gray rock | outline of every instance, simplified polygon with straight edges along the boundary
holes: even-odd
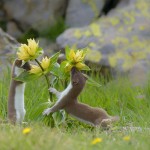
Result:
[[[117,8],[122,8],[132,4],[136,2],[136,0],[120,0],[119,4],[118,2]]]
[[[31,27],[39,31],[41,31],[44,29],[45,29],[54,24],[55,21],[60,17],[62,17],[65,11],[66,3],[67,0],[43,0],[45,1],[37,0],[5,0],[4,2],[4,6],[3,6],[8,16],[8,19],[15,19],[21,26],[24,30],[29,29],[27,28]]]
[[[66,19],[66,24],[70,27],[77,27],[84,26],[89,24],[97,18],[101,11],[103,6],[104,6],[104,0],[70,0],[67,8]]]
[[[22,34],[22,33],[18,28],[16,24],[17,23],[15,23],[11,21],[10,21],[8,22],[7,23],[7,33],[12,36],[16,38],[19,38]]]
[[[114,69],[116,73],[120,73],[131,72],[132,68],[136,73],[136,69],[138,73],[138,65],[141,71],[141,64],[145,68],[145,64],[147,64],[146,66],[149,66],[150,54],[150,49],[149,51],[150,43],[150,5],[149,0],[134,0],[134,2],[132,1],[129,6],[123,8],[119,8],[110,13],[106,17],[104,16],[98,20],[87,26],[82,27],[78,28],[71,28],[67,30],[57,38],[57,42],[62,49],[67,45],[71,46],[76,45],[78,49],[86,47],[89,49],[89,53],[86,58],[92,63],[95,63]],[[142,71],[145,72],[146,68]]]
[[[49,40],[50,39],[43,38],[39,38],[36,40],[40,42],[39,43],[40,47],[42,47],[44,51],[44,55],[51,56],[56,52],[57,52],[59,48],[58,49],[58,45],[54,42]]]
[[[14,58],[16,53],[16,49],[19,44],[14,38],[10,36],[6,33],[0,28],[0,73],[4,67],[6,70],[6,66],[10,65],[10,63]]]

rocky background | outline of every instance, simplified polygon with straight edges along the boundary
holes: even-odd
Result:
[[[89,52],[87,56],[87,63],[98,70],[100,70],[105,74],[110,73],[115,76],[118,74],[124,74],[128,73],[132,80],[136,84],[143,84],[146,80],[149,73],[150,45],[150,0],[77,0],[4,0],[0,0],[0,26],[2,30],[0,28],[0,63],[5,65],[1,65],[1,68],[7,64],[14,56],[16,52],[16,48],[19,42],[26,42],[26,38],[36,38],[40,40],[41,46],[45,48],[45,52],[49,54],[53,51],[57,51],[65,48],[66,45],[75,46],[78,48],[88,48]]]

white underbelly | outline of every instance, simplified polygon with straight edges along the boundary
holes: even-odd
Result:
[[[23,84],[25,83],[21,84],[16,87],[15,94],[15,100],[14,98],[15,102],[14,100],[15,105],[14,103],[15,106],[16,111],[17,110],[22,109],[23,111],[24,107],[24,94],[25,84]]]
[[[62,92],[61,93],[59,99],[58,98],[57,103],[61,101],[61,98],[62,100],[64,96],[65,97],[69,92],[72,88],[72,86],[71,82],[70,82],[67,88]]]
[[[82,122],[90,125],[95,126],[92,122],[88,121],[78,117],[71,114],[68,115],[70,115],[74,118]]]

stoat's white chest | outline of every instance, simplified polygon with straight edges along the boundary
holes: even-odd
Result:
[[[20,109],[24,109],[24,97],[25,83],[23,83],[21,84],[17,86],[16,85],[15,94],[15,108],[16,110]]]
[[[22,84],[17,85],[15,91],[15,99],[14,97],[15,101],[14,104],[15,102],[15,107],[16,111],[18,109],[24,109],[24,97],[25,83],[20,83]],[[15,68],[14,73],[17,77],[23,70],[22,68],[19,68],[15,66],[14,70]]]
[[[70,83],[64,91],[62,91],[58,100],[59,101],[65,96],[67,95],[72,88],[72,86],[71,81]]]
[[[25,115],[24,100],[25,83],[21,83],[21,84],[16,85],[15,89],[14,100],[14,105],[16,112],[16,121],[17,123],[21,123],[23,120]],[[16,76],[17,74],[17,76],[23,71],[22,68],[15,67],[15,71],[14,72]]]
[[[21,71],[22,73],[24,69],[22,68],[18,68],[16,65],[14,69],[14,73],[16,76],[20,75]]]

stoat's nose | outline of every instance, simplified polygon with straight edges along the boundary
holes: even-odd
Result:
[[[73,74],[77,72],[76,66],[75,68],[74,66],[71,70],[72,75]]]
[[[22,67],[24,69],[28,71],[32,68],[31,67],[29,63],[27,62],[25,62]]]

